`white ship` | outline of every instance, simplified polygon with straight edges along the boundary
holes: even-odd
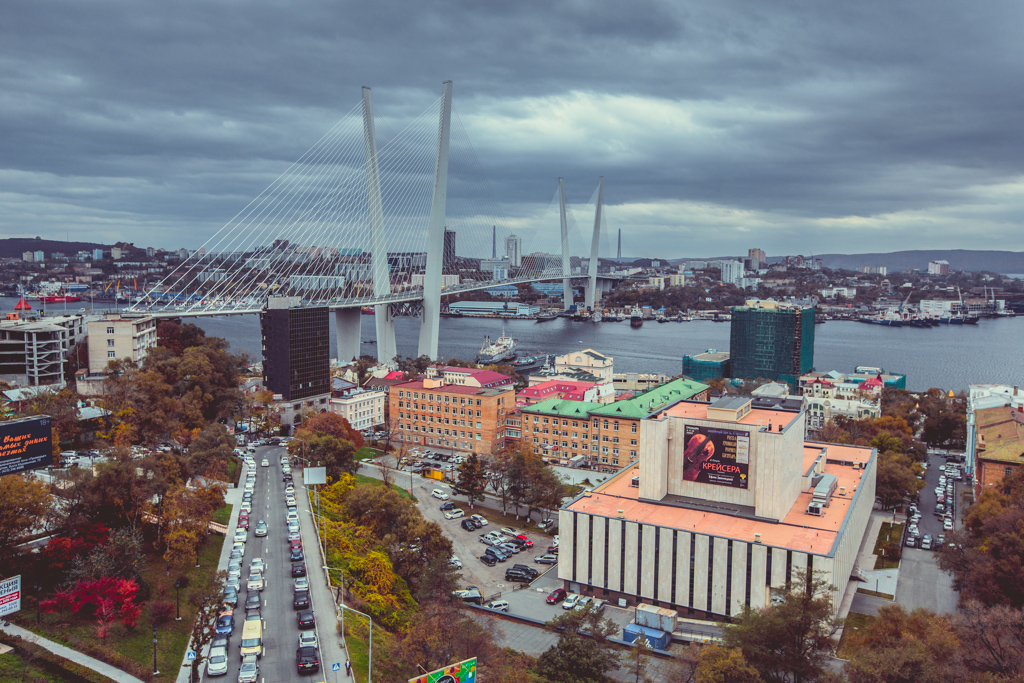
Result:
[[[503,329],[502,335],[492,343],[489,337],[485,337],[481,348],[477,355],[476,361],[479,363],[490,364],[496,364],[514,357],[517,344],[516,340],[507,336]]]

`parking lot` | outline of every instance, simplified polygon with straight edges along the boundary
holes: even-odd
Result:
[[[940,477],[943,473],[941,468],[948,463],[942,452],[930,450],[927,469],[924,476],[925,484],[919,495],[918,508],[921,516],[917,524],[918,534],[908,533],[907,546],[921,548],[921,542],[926,535],[931,537],[932,543],[930,550],[937,550],[939,545],[935,542],[949,532],[944,527],[944,514],[936,514],[937,496],[936,490],[940,485]],[[947,485],[952,483],[952,495],[949,495],[949,487],[943,487],[945,513],[950,513],[954,526],[958,526],[960,518],[961,496],[964,489],[963,481],[950,480],[947,476]],[[957,460],[950,459],[948,464],[958,464]]]

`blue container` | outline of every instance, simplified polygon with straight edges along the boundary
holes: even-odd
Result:
[[[649,646],[655,649],[662,650],[666,650],[671,642],[671,635],[663,631],[637,624],[632,623],[625,626],[623,632],[623,640],[628,643],[634,643],[639,636],[645,637]]]

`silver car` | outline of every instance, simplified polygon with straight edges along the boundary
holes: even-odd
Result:
[[[238,682],[241,683],[255,683],[259,678],[259,667],[256,655],[248,655],[243,658],[240,668]]]
[[[215,676],[224,675],[228,672],[227,649],[224,647],[212,647],[207,660],[207,676]]]

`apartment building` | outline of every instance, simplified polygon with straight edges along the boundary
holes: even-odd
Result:
[[[329,410],[346,419],[353,428],[361,431],[383,425],[385,420],[385,401],[386,393],[382,390],[353,389],[340,396],[332,397],[329,401]]]
[[[89,362],[88,367],[90,375],[104,375],[108,364],[112,360],[132,360],[141,365],[149,350],[157,346],[157,319],[151,316],[110,315],[88,322],[87,326],[89,342]]]

